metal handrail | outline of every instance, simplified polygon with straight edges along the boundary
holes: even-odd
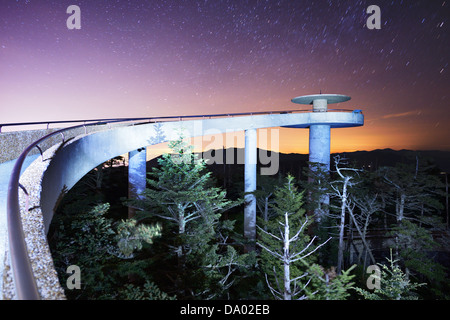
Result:
[[[78,123],[82,122],[86,125],[96,124],[100,122],[109,123],[113,122],[144,121],[160,121],[176,119],[182,120],[187,119],[211,117],[227,117],[255,115],[274,114],[290,113],[311,112],[314,110],[310,109],[292,109],[294,110],[274,111],[246,112],[240,113],[227,113],[219,114],[199,115],[177,116],[150,117],[134,118],[111,118],[101,119],[79,120],[70,120],[52,121],[32,122],[28,122],[6,123],[0,124],[0,134],[3,127],[14,126],[20,126],[39,125],[43,124],[47,125],[47,129],[49,129],[49,125],[54,124],[63,124]],[[354,110],[346,109],[328,109],[327,112],[351,112]]]
[[[29,145],[20,155],[16,161],[11,174],[8,188],[7,203],[7,226],[10,252],[11,264],[13,273],[14,283],[18,299],[23,300],[36,300],[40,298],[27,250],[20,213],[19,194],[18,190],[20,186],[20,173],[24,162],[29,152],[40,143],[54,135],[60,134],[67,130],[86,126],[84,123],[83,125],[73,126],[69,128],[62,129],[46,135]],[[89,125],[105,124],[102,122],[100,123],[94,123]],[[24,191],[28,197],[26,190]]]
[[[143,121],[156,122],[170,120],[176,120],[181,121],[185,119],[220,117],[228,117],[270,114],[279,114],[305,112],[312,112],[312,110],[297,110],[277,111],[270,111],[239,113],[216,114],[206,115],[174,116],[143,118],[127,118],[84,120],[57,121],[41,122],[15,123],[0,124],[0,131],[2,126],[15,126],[41,124],[49,124],[72,123],[78,123],[83,122],[83,124],[61,129],[46,135],[29,145],[20,155],[16,161],[12,171],[8,187],[7,206],[7,219],[11,264],[13,272],[14,284],[18,299],[25,300],[33,300],[40,299],[40,296],[32,269],[23,231],[23,227],[20,214],[19,193],[20,184],[19,183],[21,170],[28,153],[40,143],[54,135],[62,134],[66,131],[84,127],[124,122],[139,122]],[[351,112],[354,110],[334,109],[330,109],[327,111],[344,111]]]

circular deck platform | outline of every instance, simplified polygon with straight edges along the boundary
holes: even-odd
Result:
[[[299,124],[281,126],[288,128],[308,128],[312,125],[328,125],[332,128],[359,127],[364,125],[364,117],[362,113],[354,111],[352,112],[312,112],[304,114],[304,120],[298,123]]]
[[[314,100],[327,100],[327,104],[330,104],[343,102],[347,101],[351,99],[352,98],[346,95],[334,94],[316,94],[314,95],[309,95],[301,96],[294,98],[291,100],[293,103],[311,105],[313,104]]]

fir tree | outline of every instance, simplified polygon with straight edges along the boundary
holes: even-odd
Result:
[[[142,288],[131,284],[127,284],[124,288],[120,290],[118,295],[119,299],[124,300],[175,300],[176,297],[170,296],[162,291],[152,282],[147,280]]]
[[[431,174],[432,167],[428,165],[416,155],[415,160],[405,164],[398,164],[392,168],[384,167],[380,169],[380,174],[391,189],[390,196],[391,210],[395,211],[396,223],[388,234],[395,238],[395,257],[403,264],[407,276],[415,276],[422,280],[426,279],[437,288],[446,284],[446,277],[444,267],[432,259],[432,252],[437,250],[439,244],[433,236],[433,231],[443,231],[445,227],[436,214],[444,207],[438,200],[438,196],[443,194],[443,184],[436,176]],[[443,296],[443,292],[436,291],[435,294]]]
[[[265,272],[267,284],[273,295],[278,299],[288,300],[295,299],[304,299],[306,296],[300,294],[307,285],[309,281],[304,284],[299,280],[306,276],[305,267],[307,258],[319,248],[322,244],[314,248],[312,245],[316,237],[310,238],[306,233],[306,229],[310,222],[306,216],[305,211],[302,207],[303,203],[303,193],[298,192],[297,188],[294,183],[294,178],[289,175],[284,185],[276,190],[274,194],[274,198],[275,204],[272,206],[276,214],[275,218],[264,225],[265,228],[258,227],[261,232],[260,237],[261,241],[256,243],[264,250],[261,255],[264,273]]]
[[[356,266],[355,264],[346,270],[343,270],[341,274],[337,273],[335,268],[331,267],[330,269],[326,270],[321,266],[317,264],[312,264],[307,271],[311,276],[310,284],[305,288],[305,292],[308,299],[315,300],[346,300],[350,295],[350,289],[353,288],[354,282],[351,280],[355,277],[350,273]]]
[[[379,279],[379,288],[374,288],[374,292],[372,292],[359,288],[354,289],[366,299],[371,300],[417,300],[418,296],[414,291],[419,287],[426,284],[417,284],[410,281],[406,275],[397,264],[398,261],[392,259],[392,250],[391,252],[391,258],[387,258],[389,265],[378,264],[381,268],[381,273]],[[377,277],[375,274],[373,277]]]
[[[119,245],[124,239],[130,246],[129,237],[124,230],[116,232],[112,219],[105,217],[110,207],[109,203],[92,205],[89,209],[83,209],[85,205],[81,200],[81,204],[73,203],[66,208],[65,214],[55,215],[54,228],[52,239],[52,254],[61,283],[65,283],[66,269],[69,265],[78,265],[82,271],[82,290],[69,290],[65,292],[69,299],[109,299],[114,298],[117,289],[123,280],[123,272],[119,272],[123,266],[124,261],[121,257],[129,255],[127,249],[123,251],[126,246]],[[133,247],[141,245],[141,241],[152,243],[153,238],[158,236],[158,230],[153,227],[138,228],[133,231],[133,237],[139,237],[139,244],[134,243]],[[126,263],[126,269],[128,273],[134,268],[130,268],[131,264]],[[76,215],[71,214],[73,210],[77,210]]]
[[[305,208],[308,213],[313,213],[315,222],[318,224],[318,228],[320,228],[321,224],[326,218],[329,212],[329,195],[332,191],[330,188],[330,172],[323,167],[323,164],[316,162],[308,162],[308,167],[305,168],[303,173],[307,178],[306,180],[300,182],[301,186],[305,191],[306,197]]]
[[[127,259],[134,257],[134,251],[143,249],[143,243],[152,244],[155,237],[161,236],[161,225],[157,224],[153,225],[140,224],[138,225],[136,220],[131,218],[131,219],[122,220],[117,227],[117,233],[116,237],[117,243],[117,251],[120,256]]]
[[[422,279],[426,278],[430,282],[434,283],[436,288],[438,288],[440,283],[444,283],[446,279],[445,268],[440,264],[434,261],[434,259],[430,258],[430,253],[437,249],[439,245],[434,239],[430,231],[408,220],[404,219],[401,223],[392,228],[392,231],[388,234],[396,236],[397,242],[396,241],[399,259],[405,267],[407,277],[415,276]],[[436,294],[442,295],[442,292],[436,291]]]
[[[206,162],[193,153],[192,148],[181,137],[177,140],[170,142],[169,146],[172,150],[172,154],[166,153],[158,160],[159,166],[149,173],[148,188],[141,194],[139,199],[130,200],[128,203],[140,209],[136,214],[136,219],[143,221],[148,218],[156,218],[163,222],[163,233],[166,232],[165,240],[177,262],[176,274],[173,278],[176,292],[179,297],[204,298],[210,298],[215,297],[228,287],[229,271],[245,265],[241,258],[231,247],[226,248],[226,244],[218,245],[223,236],[220,232],[233,227],[229,222],[223,224],[219,222],[222,212],[242,203],[242,201],[233,201],[226,199],[226,192],[220,188],[214,187],[210,172],[206,172]]]

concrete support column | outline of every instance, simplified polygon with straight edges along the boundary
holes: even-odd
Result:
[[[313,102],[313,112],[326,112],[327,110],[327,99],[315,99]]]
[[[141,193],[145,190],[146,186],[146,148],[144,147],[139,149],[129,152],[128,173],[128,198],[138,198]],[[135,215],[135,208],[129,207],[128,212],[128,217],[131,218]]]
[[[311,162],[322,163],[322,169],[328,171],[330,170],[330,132],[331,130],[329,125],[310,125],[309,142],[309,161]],[[329,195],[322,195],[320,201],[319,207],[315,211],[316,218],[318,222],[320,222],[324,213],[324,205],[326,208],[329,204]]]
[[[330,168],[330,125],[311,125],[309,135],[309,162],[318,162],[324,164],[324,169],[329,170]]]
[[[245,192],[254,192],[256,189],[257,165],[257,129],[249,129],[245,131]],[[245,199],[246,205],[244,211],[244,237],[248,240],[255,241],[256,237],[256,197],[252,194],[246,194]]]

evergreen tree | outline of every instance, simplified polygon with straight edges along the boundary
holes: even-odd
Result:
[[[259,175],[257,182],[257,190],[253,192],[256,198],[257,209],[261,213],[261,217],[265,223],[267,222],[273,214],[273,210],[271,208],[271,204],[273,204],[274,189],[276,188],[277,182],[277,178],[271,176],[265,175]]]
[[[350,295],[350,289],[353,288],[354,282],[351,280],[355,277],[350,273],[356,266],[355,264],[346,270],[343,270],[341,274],[338,275],[334,267],[326,270],[321,266],[314,263],[309,267],[307,271],[311,276],[311,280],[309,284],[305,289],[306,296],[311,300],[346,300]]]
[[[143,221],[148,218],[156,218],[164,222],[163,229],[166,233],[165,239],[172,255],[176,258],[177,266],[173,279],[176,292],[179,297],[204,298],[212,298],[217,296],[229,286],[229,271],[246,266],[245,257],[240,257],[236,250],[225,243],[220,243],[223,238],[223,232],[230,232],[233,224],[229,222],[221,223],[220,218],[223,212],[243,202],[227,200],[225,191],[213,186],[211,173],[206,171],[206,162],[193,153],[192,148],[181,137],[177,140],[170,142],[169,146],[172,150],[172,154],[165,154],[158,160],[159,166],[149,173],[148,188],[141,194],[140,198],[127,202],[142,211],[136,213],[136,219]]]
[[[379,288],[374,288],[374,292],[372,292],[359,288],[354,289],[366,299],[371,300],[417,300],[418,296],[415,292],[418,287],[425,285],[426,284],[417,284],[410,281],[406,275],[397,264],[398,261],[392,259],[392,250],[391,253],[391,259],[387,258],[389,265],[378,264],[381,268],[381,273],[379,279]],[[372,275],[373,277],[377,277],[377,275]]]
[[[426,279],[430,282],[434,284],[433,288],[438,288],[440,284],[445,282],[446,280],[445,268],[440,264],[434,261],[431,253],[440,245],[434,240],[430,231],[408,220],[403,220],[401,223],[393,227],[389,235],[395,235],[397,242],[398,257],[405,267],[407,277],[418,277],[422,280]],[[435,290],[435,294],[441,295],[444,293]]]
[[[308,213],[314,213],[314,219],[318,225],[317,229],[320,229],[323,222],[326,219],[329,212],[329,194],[333,192],[330,188],[330,172],[323,167],[323,164],[316,162],[308,162],[308,166],[304,170],[304,175],[308,178],[304,181],[301,181],[300,184],[304,191],[305,191],[306,199],[304,207]]]
[[[128,284],[122,289],[119,292],[118,298],[122,300],[175,300],[176,297],[170,296],[163,292],[152,282],[147,280],[142,288],[138,286],[132,284]]]
[[[273,295],[278,299],[288,300],[295,299],[304,299],[306,296],[300,294],[307,285],[309,281],[304,284],[299,280],[307,276],[305,269],[307,260],[313,259],[309,256],[325,243],[313,248],[312,245],[316,237],[310,238],[306,233],[306,229],[310,222],[306,216],[305,211],[302,207],[303,203],[303,193],[298,192],[297,188],[294,183],[294,178],[289,175],[286,179],[285,184],[274,192],[274,205],[272,206],[276,215],[273,219],[264,224],[264,228],[258,227],[261,232],[260,237],[261,241],[256,244],[264,249],[261,255],[261,262],[268,286]]]
[[[391,187],[390,197],[389,200],[394,205],[397,222],[401,222],[405,218],[413,216],[417,219],[421,219],[434,213],[438,210],[442,208],[442,204],[437,200],[437,196],[443,195],[443,183],[434,175],[430,174],[431,167],[426,165],[422,165],[417,156],[415,163],[400,163],[393,167],[384,167],[380,168],[379,173],[384,179],[387,185]]]
[[[67,299],[113,299],[125,280],[123,276],[134,270],[141,271],[142,267],[136,268],[121,258],[125,257],[129,258],[130,234],[121,230],[117,232],[112,220],[106,216],[110,207],[108,203],[92,205],[84,210],[85,204],[82,199],[78,205],[76,201],[67,206],[64,214],[55,215],[53,225],[51,248],[54,261],[61,283],[65,283],[66,270],[69,265],[77,265],[82,271],[82,285],[81,290],[66,290]],[[150,227],[142,228],[133,229],[133,235],[138,243],[133,243],[132,247],[141,246],[143,241],[150,243],[159,235],[158,227]],[[128,245],[121,245],[124,241]],[[127,272],[120,271],[125,269]]]
[[[128,259],[133,257],[136,250],[140,251],[143,247],[143,243],[152,244],[155,237],[161,236],[161,225],[157,224],[155,225],[137,224],[136,220],[131,218],[131,219],[122,220],[117,227],[117,233],[116,237],[117,243],[117,254],[124,258]]]
[[[407,164],[398,164],[394,167],[390,168],[385,167],[380,169],[380,173],[391,190],[390,198],[391,210],[395,212],[396,222],[387,234],[395,238],[395,256],[404,266],[407,277],[414,276],[422,280],[426,279],[436,287],[444,285],[446,278],[445,271],[442,265],[434,261],[432,253],[440,246],[433,237],[433,231],[443,231],[445,227],[436,214],[444,207],[437,199],[442,194],[444,186],[437,176],[431,174],[431,167],[423,164],[417,155],[415,161]],[[438,291],[434,293],[442,296],[443,292]]]

